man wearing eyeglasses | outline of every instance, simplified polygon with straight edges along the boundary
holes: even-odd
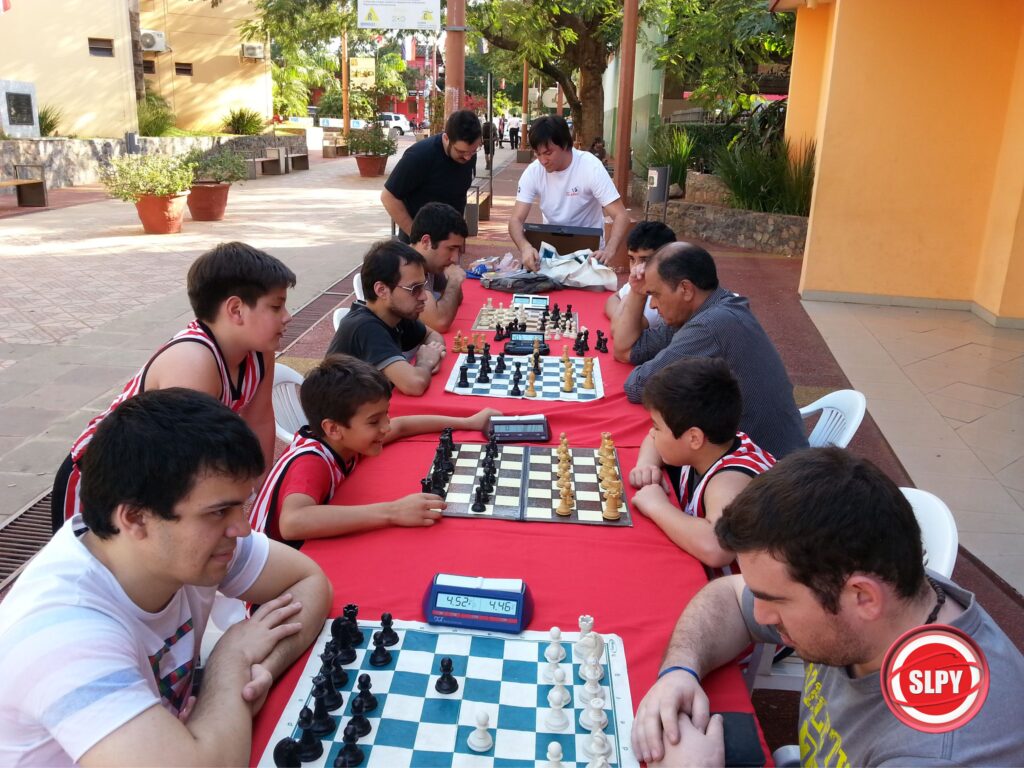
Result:
[[[449,116],[443,133],[416,143],[405,152],[386,181],[381,196],[381,202],[400,230],[400,240],[409,242],[413,220],[421,207],[429,202],[444,202],[461,213],[465,210],[467,193],[475,174],[475,157],[482,143],[482,127],[476,114],[470,110],[459,110]]]
[[[327,352],[349,354],[377,367],[399,391],[411,396],[419,396],[425,393],[445,353],[443,338],[418,319],[425,307],[428,290],[423,256],[406,244],[394,240],[375,243],[364,258],[359,277],[366,300],[356,302],[340,324]],[[415,353],[414,362],[410,362],[407,353]]]

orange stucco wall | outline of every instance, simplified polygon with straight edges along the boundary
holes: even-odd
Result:
[[[992,314],[1024,317],[1024,288],[1019,277],[1024,277],[1024,235],[1019,230],[1024,162],[1020,141],[1024,96],[1021,50],[1024,4],[1014,0],[993,0],[968,8],[953,0],[838,0],[831,4],[799,9],[792,95],[795,113],[786,128],[792,137],[807,135],[813,119],[818,152],[818,168],[801,283],[801,290],[975,302]],[[822,61],[820,83],[799,67]],[[812,93],[807,99],[796,91],[806,87]]]
[[[816,138],[819,128],[819,116],[824,115],[820,107],[827,96],[828,80],[825,75],[830,66],[827,62],[830,52],[834,5],[821,5],[813,12],[801,12],[797,14],[795,43],[791,68],[790,89],[786,120],[786,134],[793,145],[800,145]]]

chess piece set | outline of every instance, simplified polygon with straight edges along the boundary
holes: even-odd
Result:
[[[603,520],[616,521],[621,517],[621,502],[623,491],[623,483],[616,464],[614,443],[609,432],[604,432],[598,454],[599,465],[597,471],[601,491],[604,496],[604,505],[602,511]],[[559,503],[554,513],[565,518],[572,515],[575,501],[571,487],[572,457],[566,434],[562,431],[556,455],[558,460],[556,486],[559,490]]]
[[[573,313],[571,303],[563,312],[556,303],[552,311],[546,305],[543,309],[527,308],[521,304],[515,304],[507,308],[502,301],[495,309],[492,298],[488,298],[486,303],[480,310],[474,329],[484,328],[493,329],[496,341],[510,338],[513,333],[525,331],[541,332],[548,340],[572,336],[579,330],[577,316]]]
[[[562,383],[562,391],[569,393],[575,391],[576,387],[575,378],[575,367],[569,358],[568,345],[563,345],[563,353],[561,357],[563,366]],[[595,358],[589,357],[584,357],[582,373],[583,379],[581,386],[583,390],[593,390],[595,386],[593,378],[593,367]],[[529,393],[534,383],[534,373],[531,371],[526,393],[527,397],[536,396]],[[539,366],[538,355],[534,352],[534,367]]]
[[[464,336],[461,331],[457,331],[452,343],[451,351],[456,354],[463,353],[472,353],[471,351],[483,350],[486,346],[488,350],[490,345],[485,343],[485,335],[482,333],[474,333],[471,337],[468,335]]]

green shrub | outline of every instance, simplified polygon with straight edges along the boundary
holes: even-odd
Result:
[[[380,124],[372,123],[366,127],[350,132],[348,143],[350,154],[379,155],[393,156],[397,151],[397,144],[394,139],[384,136]]]
[[[58,127],[64,118],[64,114],[62,110],[52,105],[43,105],[39,107],[38,115],[40,134],[45,137],[56,135]]]
[[[726,185],[735,206],[749,210],[805,216],[809,214],[814,174],[814,146],[811,142],[790,155],[789,141],[764,147],[754,143],[739,143],[719,151],[716,161],[716,173]]]
[[[193,182],[195,165],[185,156],[151,155],[125,155],[113,159],[107,167],[103,169],[101,179],[111,196],[127,202],[135,202],[141,195],[172,195],[188,190]]]
[[[244,157],[238,152],[225,149],[215,149],[205,152],[196,148],[185,156],[184,161],[195,166],[195,181],[201,181],[223,183],[230,183],[247,178],[247,170]]]
[[[237,135],[256,135],[262,133],[266,126],[266,121],[263,115],[258,111],[245,108],[231,110],[223,125],[225,130],[229,133]]]
[[[173,128],[175,123],[175,117],[166,99],[151,90],[151,86],[147,83],[147,90],[145,98],[137,103],[137,110],[140,136],[151,136],[155,137],[165,135],[169,129]]]
[[[784,134],[788,100],[781,100],[773,102],[760,104],[752,110],[736,136],[732,141],[733,144],[756,145],[766,150],[780,147],[784,140]]]
[[[676,127],[676,130],[684,130],[694,142],[694,147],[690,157],[690,168],[701,173],[712,173],[715,169],[715,160],[720,149],[726,147],[741,130],[741,126],[733,124],[696,123]]]
[[[647,149],[640,153],[639,162],[645,168],[656,166],[669,166],[669,184],[677,184],[685,190],[686,172],[695,143],[685,130],[679,130],[667,125],[653,127],[649,140]]]

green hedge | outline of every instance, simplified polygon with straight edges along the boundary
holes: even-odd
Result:
[[[736,124],[713,124],[693,123],[691,124],[675,124],[671,126],[677,130],[685,131],[694,142],[694,147],[690,156],[689,167],[694,170],[703,173],[712,173],[715,169],[716,158],[720,150],[725,148],[733,138],[741,132],[743,126]]]

